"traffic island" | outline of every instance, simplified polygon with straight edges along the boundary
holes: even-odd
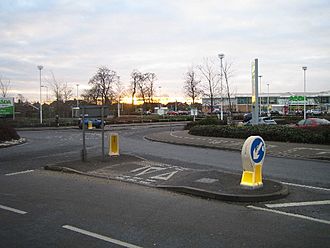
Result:
[[[215,170],[199,170],[142,159],[131,155],[124,154],[114,157],[109,157],[104,161],[99,158],[91,158],[85,162],[81,162],[80,160],[54,164],[45,166],[44,169],[65,173],[73,173],[81,175],[95,177],[110,180],[117,180],[176,192],[188,194],[200,197],[225,201],[238,202],[256,202],[267,201],[281,198],[288,195],[288,188],[280,183],[272,180],[266,179],[263,180],[263,187],[252,189],[240,185],[241,175],[232,173]]]
[[[244,187],[240,185],[241,175],[228,173],[217,171],[197,171],[183,177],[176,177],[156,187],[180,193],[184,193],[205,198],[227,201],[238,202],[258,202],[274,200],[286,197],[289,193],[288,187],[278,182],[264,178],[262,188],[252,189]]]

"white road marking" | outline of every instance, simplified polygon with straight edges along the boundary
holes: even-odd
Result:
[[[6,210],[20,214],[22,214],[22,215],[27,213],[27,212],[20,210],[5,206],[1,205],[0,204],[0,209],[2,209]]]
[[[253,209],[274,213],[288,216],[298,218],[307,220],[320,223],[326,224],[330,225],[330,221],[319,219],[302,215],[298,214],[289,213],[277,210],[270,209],[258,207],[250,205],[246,207]]]
[[[170,172],[158,175],[151,177],[151,179],[154,179],[165,180],[165,181],[170,179],[173,175],[174,175],[179,171],[174,171]]]
[[[119,240],[113,239],[112,238],[101,235],[91,232],[78,228],[68,225],[64,225],[63,228],[86,235],[92,237],[108,242],[119,245],[124,247],[131,248],[142,248],[142,247],[127,243]]]
[[[33,172],[35,170],[27,170],[25,171],[17,172],[5,174],[5,176],[10,176],[22,174],[29,173]]]
[[[299,202],[284,203],[274,204],[266,204],[264,205],[270,208],[274,208],[289,207],[296,207],[305,206],[322,205],[330,205],[330,200],[325,200],[321,201],[317,201],[301,202]]]
[[[286,185],[290,185],[293,186],[306,188],[318,190],[330,191],[330,189],[328,188],[324,188],[312,186],[304,185],[297,184],[285,182],[280,182]]]

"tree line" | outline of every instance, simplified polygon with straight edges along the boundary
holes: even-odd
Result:
[[[155,102],[157,75],[153,72],[142,72],[138,70],[133,70],[130,76],[130,82],[127,88],[122,83],[119,76],[116,71],[112,70],[105,66],[100,66],[88,82],[90,88],[84,91],[81,95],[84,101],[93,104],[97,104],[108,105],[120,102],[123,96],[130,96],[132,100],[131,104],[133,109],[135,105],[135,99],[138,98],[143,101],[143,108],[146,106]],[[231,91],[230,80],[233,75],[232,64],[225,61],[222,67],[211,58],[205,58],[200,65],[189,67],[183,78],[183,88],[185,96],[191,99],[193,106],[198,98],[205,97],[210,98],[210,109],[213,113],[215,103],[214,102],[215,98],[226,97],[229,101],[229,110],[231,113],[232,107],[230,100]],[[73,98],[73,88],[66,82],[61,82],[56,79],[52,71],[52,78],[47,80],[47,82],[52,94],[57,102],[66,101]],[[6,83],[0,76],[0,92],[3,97],[7,96],[10,83],[9,79]],[[24,97],[21,93],[18,97],[22,102]]]

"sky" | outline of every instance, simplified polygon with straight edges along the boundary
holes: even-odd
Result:
[[[266,84],[269,83],[270,92],[292,92],[303,91],[303,73],[302,66],[307,66],[306,77],[307,91],[313,92],[330,90],[330,0],[324,0],[233,0],[229,1],[221,0],[110,0],[106,1],[96,0],[87,1],[65,0],[0,0],[0,73],[2,80],[11,80],[10,95],[14,97],[20,94],[31,101],[39,99],[39,72],[36,65],[43,65],[42,76],[43,85],[51,81],[53,73],[57,81],[66,82],[76,90],[75,84],[79,84],[79,94],[89,88],[88,81],[96,72],[98,67],[105,66],[117,72],[123,84],[128,85],[130,81],[130,74],[135,69],[145,72],[153,72],[157,74],[156,88],[159,94],[175,97],[184,96],[183,88],[184,76],[190,67],[202,64],[205,58],[211,59],[220,69],[220,62],[217,55],[223,53],[227,62],[232,63],[233,75],[230,81],[231,88],[238,93],[250,93],[252,88],[251,77],[251,63],[257,57],[259,61],[259,75],[262,75],[262,92],[266,91]]]

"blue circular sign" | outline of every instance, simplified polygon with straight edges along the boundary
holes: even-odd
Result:
[[[258,163],[260,163],[263,159],[265,155],[265,144],[261,138],[257,137],[258,138],[254,139],[251,145],[250,154],[251,157],[253,162]]]

